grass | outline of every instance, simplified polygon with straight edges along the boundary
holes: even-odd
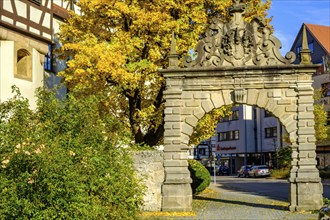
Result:
[[[270,171],[271,173],[271,177],[275,178],[276,179],[285,179],[289,178],[290,172],[290,168],[282,168],[280,169],[274,169]],[[321,170],[319,171],[321,179],[330,179],[330,170]]]
[[[289,178],[290,174],[290,168],[282,168],[280,169],[275,169],[270,171],[271,173],[271,177],[275,178],[276,179],[285,179]]]

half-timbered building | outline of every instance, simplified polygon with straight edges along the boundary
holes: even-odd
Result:
[[[13,95],[11,87],[15,85],[20,88],[22,95],[29,99],[31,108],[36,108],[34,93],[36,88],[43,86],[46,82],[50,86],[58,81],[52,74],[60,70],[54,68],[55,64],[53,59],[52,50],[56,42],[54,35],[59,29],[58,22],[63,21],[68,15],[68,10],[73,8],[74,4],[73,1],[55,0],[7,0],[5,1],[0,1],[0,102],[5,101]],[[59,68],[64,68],[64,66],[59,65]],[[46,74],[50,80],[45,78]]]

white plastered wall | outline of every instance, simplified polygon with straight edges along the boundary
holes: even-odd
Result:
[[[43,56],[36,50],[32,48],[32,81],[20,79],[14,77],[15,65],[14,49],[15,41],[0,41],[0,101],[2,102],[6,101],[12,97],[13,97],[11,86],[16,85],[20,90],[22,95],[29,100],[30,108],[35,110],[36,106],[36,99],[34,95],[36,88],[43,86],[43,65],[41,61],[43,60]]]

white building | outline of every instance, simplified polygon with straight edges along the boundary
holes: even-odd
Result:
[[[55,47],[59,45],[57,40],[54,36],[59,30],[59,22],[63,21],[68,15],[68,10],[73,8],[73,1],[57,0],[6,0],[0,2],[0,102],[6,101],[13,96],[11,87],[15,85],[19,88],[23,96],[29,100],[29,104],[32,109],[36,108],[36,99],[34,95],[36,89],[45,85],[49,87],[59,84],[60,79],[56,75],[57,72],[65,68],[65,64],[55,60],[52,51]],[[64,88],[61,89],[59,96],[63,97],[66,92]]]
[[[229,167],[232,173],[235,173],[243,164],[266,164],[272,167],[276,164],[276,160],[275,153],[281,148],[288,145],[285,141],[285,130],[278,120],[265,110],[253,106],[243,105],[232,107],[232,116],[225,118],[221,118],[216,128],[216,136],[212,137],[213,143],[206,140],[196,147],[195,154],[196,159],[209,158],[209,149],[213,149],[217,159],[221,164]]]

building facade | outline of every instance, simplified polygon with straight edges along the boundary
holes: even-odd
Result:
[[[211,138],[203,142],[195,148],[195,158],[198,159],[209,158],[209,156],[214,155],[216,160],[219,165],[227,166],[232,174],[236,172],[242,165],[247,164],[261,165],[265,164],[271,167],[276,166],[276,152],[283,147],[287,146],[286,137],[286,131],[276,118],[270,113],[264,110],[254,106],[242,105],[232,107],[232,114],[228,117],[219,119],[219,123],[216,127],[216,134]],[[212,149],[212,153],[209,153],[209,149]]]
[[[73,8],[73,1],[55,0],[7,0],[5,1],[0,1],[0,101],[2,102],[7,100],[13,96],[11,87],[14,85],[19,88],[23,96],[29,100],[29,104],[32,109],[36,108],[36,99],[34,95],[36,88],[44,86],[53,87],[59,84],[60,80],[55,74],[66,67],[64,62],[54,59],[53,49],[59,45],[58,41],[55,36],[59,29],[59,23],[63,21],[68,15],[68,10]],[[64,96],[65,92],[65,88],[61,88],[59,96]]]

